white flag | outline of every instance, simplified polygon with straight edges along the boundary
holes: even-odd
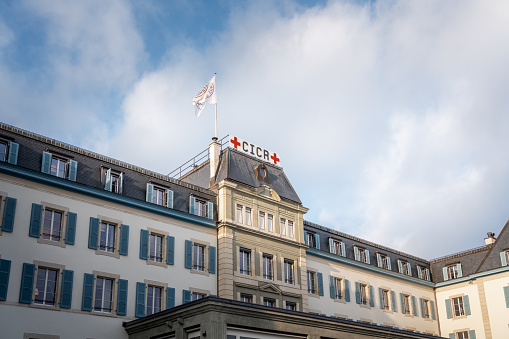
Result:
[[[195,109],[195,114],[198,118],[200,114],[203,109],[204,109],[205,103],[213,103],[213,104],[217,103],[216,92],[216,74],[203,88],[195,97],[192,102]]]

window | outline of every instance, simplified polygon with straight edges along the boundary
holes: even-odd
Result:
[[[341,279],[339,278],[334,277],[332,282],[333,286],[332,285],[334,299],[341,299],[342,297],[342,295],[341,290],[342,292],[341,285]]]
[[[240,300],[241,302],[252,303],[253,301],[253,296],[249,294],[241,293],[240,296]]]
[[[243,206],[238,204],[237,205],[237,222],[239,223],[243,223],[243,216],[242,218],[243,210]]]
[[[251,250],[242,248],[240,250],[240,254],[239,258],[240,262],[240,274],[249,275],[251,274],[250,267],[251,254]]]
[[[462,331],[460,332],[456,332],[456,338],[459,339],[469,339],[469,332],[467,331]]]
[[[0,140],[0,161],[6,161],[7,155],[7,142]]]
[[[263,212],[259,212],[259,225],[260,229],[264,230],[265,228],[265,213]]]
[[[115,251],[115,231],[116,225],[105,222],[101,222],[100,227],[100,229],[99,250],[112,253]]]
[[[203,217],[207,217],[207,202],[199,199],[195,199],[195,215]]]
[[[203,271],[205,270],[204,261],[204,252],[205,248],[203,245],[197,244],[193,244],[193,267],[192,267],[194,270]]]
[[[411,267],[409,263],[405,261],[401,260],[398,259],[398,267],[399,273],[410,276],[412,275],[411,271]]]
[[[63,214],[60,212],[46,208],[44,212],[44,220],[42,232],[42,238],[48,240],[59,242],[61,239],[61,229]]]
[[[102,167],[102,181],[104,185],[104,189],[111,192],[121,194],[122,192],[123,173],[116,171],[109,168]]]
[[[429,300],[423,299],[423,310],[424,312],[423,317],[426,318],[430,318],[430,314],[429,310],[430,310],[429,304]]]
[[[294,302],[292,302],[286,301],[286,310],[296,311],[297,309],[296,303]]]
[[[288,234],[289,238],[294,238],[294,231],[293,222],[289,220],[288,221]]]
[[[369,254],[369,250],[356,246],[354,246],[354,250],[355,260],[365,263],[370,264]]]
[[[265,254],[264,252],[263,257],[263,278],[265,279],[272,280],[273,278],[273,256],[269,254]]]
[[[274,232],[273,220],[273,216],[270,214],[268,214],[267,217],[267,228],[269,232]]]
[[[404,308],[405,314],[410,314],[410,296],[408,295],[404,295]]]
[[[430,281],[430,273],[428,268],[421,266],[417,265],[417,269],[418,277],[425,280]]]
[[[281,229],[281,235],[285,236],[286,234],[286,220],[283,218],[280,219]]]
[[[451,266],[447,266],[447,273],[448,279],[454,279],[459,277],[458,266],[459,265],[449,265]]]
[[[306,238],[305,240],[307,245],[313,248],[316,248],[316,240],[315,235],[314,233],[306,232],[305,236]]]
[[[165,190],[159,187],[154,186],[153,191],[152,199],[152,203],[159,205],[165,205]]]
[[[37,277],[35,291],[34,304],[55,306],[56,304],[57,282],[58,270],[49,268],[39,267],[37,270]]]
[[[111,313],[112,309],[113,300],[112,295],[113,297],[113,286],[114,280],[109,278],[97,277],[96,282],[95,296],[94,303],[94,311],[102,312],[107,313]]]
[[[384,310],[389,310],[389,297],[390,291],[385,289],[380,290],[382,291],[381,300],[382,298],[382,305]]]
[[[276,307],[276,300],[271,298],[265,298],[264,296],[263,300],[264,298],[264,306],[272,307]]]
[[[360,289],[360,303],[366,305],[367,303],[367,292],[368,286],[365,284],[360,283],[359,285]]]
[[[330,253],[332,253],[338,255],[345,256],[346,254],[345,248],[344,247],[344,243],[338,240],[331,238],[329,238],[329,247]]]
[[[205,297],[206,295],[201,293],[193,292],[192,291],[191,297],[191,301],[193,301],[201,299]]]
[[[161,311],[162,307],[162,297],[163,291],[162,287],[148,285],[147,290],[147,298],[146,311],[146,315],[150,315],[158,312]]]
[[[165,238],[161,235],[155,234],[150,234],[150,239],[149,260],[151,261],[158,262],[162,262],[163,260],[163,249],[162,251],[163,243],[163,238]]]
[[[316,282],[316,272],[308,271],[307,272],[307,277],[308,289],[308,293],[312,294],[316,294],[317,293]]]
[[[14,165],[17,165],[18,152],[19,148],[19,144],[11,141],[8,141],[4,139],[0,139],[0,161],[5,162],[5,161]]]
[[[294,280],[293,278],[294,276],[294,261],[289,259],[284,259],[284,271],[285,283],[289,284],[293,284]]]
[[[378,267],[390,270],[391,268],[390,258],[386,255],[385,254],[377,253],[377,257]]]
[[[457,298],[452,298],[453,314],[454,317],[458,317],[463,316],[465,315],[463,299],[463,297],[455,297]]]
[[[50,174],[57,177],[64,178],[66,177],[67,163],[67,159],[61,158],[53,155],[51,161]]]
[[[251,221],[252,219],[251,208],[247,207],[245,209],[245,214],[246,218],[245,222],[247,226],[251,226],[252,222]]]

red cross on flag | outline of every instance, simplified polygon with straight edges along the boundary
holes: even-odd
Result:
[[[195,108],[195,114],[197,118],[200,115],[202,110],[204,109],[205,103],[217,104],[216,89],[216,74],[203,88],[195,97],[192,101],[192,103]]]

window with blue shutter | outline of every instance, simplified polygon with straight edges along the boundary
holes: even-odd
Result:
[[[185,240],[185,268],[187,268],[191,269],[192,267],[192,253],[193,245],[192,241],[188,240]]]
[[[360,261],[360,257],[359,248],[355,246],[354,247],[354,257],[356,261]]]
[[[443,267],[442,269],[444,282],[445,280],[446,282],[449,278],[448,274],[447,267]]]
[[[145,297],[146,285],[145,283],[137,282],[136,291],[136,301],[135,316],[138,317],[144,317],[145,315]]]
[[[189,205],[189,213],[194,215],[195,213],[195,208],[196,198],[192,196],[190,196]]]
[[[5,200],[4,211],[2,227],[2,231],[7,232],[13,232],[13,230],[15,215],[17,200],[17,199],[10,197],[6,197]]]
[[[208,269],[209,273],[214,274],[216,273],[216,248],[213,246],[209,246],[209,265]]]
[[[166,193],[167,199],[167,207],[169,208],[173,208],[174,196],[174,192],[172,190],[168,189],[167,190],[167,195]]]
[[[41,172],[46,174],[50,174],[51,164],[52,157],[51,153],[45,152],[43,152],[41,168]]]
[[[360,286],[359,282],[355,282],[355,291],[356,303],[359,304],[361,303]]]
[[[374,288],[372,285],[369,285],[370,304],[371,307],[374,307],[375,305]]]
[[[82,299],[82,310],[85,311],[92,311],[93,299],[93,293],[95,276],[92,274],[85,273],[84,276],[83,290]]]
[[[32,237],[39,238],[40,236],[40,230],[42,222],[43,207],[42,205],[33,203],[32,205],[31,216],[29,231],[29,236]]]
[[[318,234],[314,234],[315,239],[315,243],[316,249],[320,250],[320,238]]]
[[[412,307],[413,315],[415,316],[419,315],[417,313],[417,308],[416,297],[414,296],[410,297],[412,298]]]
[[[118,185],[118,194],[122,194],[123,190],[123,173],[121,173],[119,174]]]
[[[127,311],[127,307],[128,287],[128,281],[123,279],[119,279],[118,282],[118,287],[117,308],[117,314],[120,315],[125,316]]]
[[[502,251],[501,253],[500,251],[501,264],[502,266],[506,266],[508,265],[507,260],[507,258],[506,251]]]
[[[430,304],[432,318],[433,320],[437,320],[436,319],[435,304],[433,300],[432,301],[431,299]]]
[[[76,182],[77,172],[77,165],[78,165],[77,161],[73,160],[70,160],[69,163],[69,167],[68,180]]]
[[[379,287],[378,289],[379,293],[379,297],[380,307],[381,309],[385,309],[384,300],[383,292],[382,288]]]
[[[341,242],[340,244],[341,248],[341,255],[344,257],[346,257],[346,247],[345,243]]]
[[[146,260],[148,259],[149,245],[149,231],[147,230],[142,230],[144,229],[140,230],[140,259]]]
[[[167,287],[166,290],[166,309],[169,309],[175,307],[175,288],[169,287]]]
[[[317,272],[318,288],[318,293],[320,296],[324,296],[323,276],[322,273],[318,272]]]
[[[447,318],[450,319],[452,318],[452,312],[451,301],[450,299],[446,299],[445,301],[446,309]]]
[[[425,311],[424,302],[423,298],[419,298],[420,302],[421,313],[421,317],[425,318]]]
[[[330,294],[330,298],[335,299],[336,297],[336,291],[334,281],[335,283],[335,278],[333,276],[329,276],[329,282]]]
[[[449,339],[455,339],[456,338],[455,333],[450,333],[449,335]]]
[[[212,202],[207,202],[207,215],[208,219],[213,219],[213,206],[214,206]]]
[[[5,301],[7,296],[9,280],[10,275],[11,261],[9,260],[4,259],[0,259],[0,301]]]
[[[345,301],[350,302],[350,284],[349,280],[345,279],[344,281],[345,287]]]
[[[380,268],[382,268],[382,262],[381,255],[378,253],[376,253],[377,261],[377,266]]]
[[[397,306],[396,293],[395,291],[391,291],[392,310],[393,312],[397,312]]]
[[[108,191],[111,191],[112,189],[112,179],[111,168],[106,170],[105,179],[105,184],[104,189]]]
[[[65,270],[65,268],[62,272],[62,281],[60,306],[61,308],[70,309],[71,307],[72,302],[73,280],[73,276],[74,272],[71,270]]]
[[[152,203],[153,199],[154,184],[147,183],[146,190],[146,202],[148,202]]]
[[[331,239],[329,236],[329,253],[336,254],[335,251],[334,241],[332,237]]]
[[[9,141],[9,152],[7,162],[14,165],[17,165],[18,153],[19,148],[19,144],[11,141],[10,143]]]
[[[120,237],[119,250],[119,254],[122,255],[126,256],[128,255],[129,235],[129,226],[127,225],[122,224],[120,228]]]
[[[402,313],[405,314],[407,312],[405,304],[405,297],[403,293],[400,293],[401,310]]]
[[[72,212],[68,212],[67,215],[67,221],[66,230],[65,243],[70,245],[74,245],[75,243],[76,228],[77,220],[77,214]]]
[[[191,301],[191,291],[189,290],[183,290],[183,304],[188,303]]]
[[[22,275],[20,292],[19,299],[19,303],[31,304],[32,300],[33,289],[35,273],[35,265],[33,264],[23,263]]]
[[[99,220],[98,218],[90,217],[89,231],[88,248],[97,250],[98,246],[99,236]]]
[[[476,337],[475,330],[469,330],[469,339],[476,339]]]
[[[458,264],[457,265],[457,270],[458,274],[457,278],[463,277],[462,276],[462,268],[460,263]]]
[[[370,257],[369,250],[366,249],[365,251],[366,261],[367,264],[370,264]]]
[[[402,261],[398,259],[397,261],[398,263],[398,272],[401,274],[403,274],[403,265]]]
[[[509,286],[505,286],[503,287],[505,298],[506,308],[509,308]]]
[[[469,297],[468,295],[464,295],[463,297],[463,301],[464,307],[465,315],[471,315],[471,313],[469,301]]]
[[[167,248],[166,263],[169,265],[174,265],[175,245],[175,238],[172,236],[167,236]]]
[[[391,261],[390,257],[387,257],[387,269],[389,270],[393,269],[391,267]]]

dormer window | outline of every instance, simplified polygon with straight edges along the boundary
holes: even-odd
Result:
[[[18,154],[19,144],[16,143],[11,141],[8,141],[4,139],[0,139],[0,161],[5,162],[7,162],[12,164],[17,165],[17,160]]]
[[[112,169],[110,168],[102,167],[102,182],[104,185],[104,189],[111,192],[115,193],[122,194],[123,184],[123,173]]]
[[[444,281],[445,281],[462,277],[462,268],[460,262],[456,264],[448,265],[444,267],[443,268],[443,275]]]
[[[146,196],[146,201],[160,206],[164,206],[169,208],[173,208],[174,195],[173,191],[165,187],[151,183],[147,183]]]
[[[257,180],[261,181],[268,184],[270,183],[269,180],[269,176],[268,171],[265,165],[262,163],[255,168],[255,173]]]
[[[431,281],[430,276],[430,272],[428,268],[418,265],[417,264],[417,269],[418,277],[421,279],[428,280],[426,281]]]
[[[369,250],[366,249],[361,247],[355,246],[354,247],[354,252],[355,260],[368,264],[370,264]]]
[[[345,245],[342,241],[331,238],[329,238],[329,247],[330,253],[343,256],[344,258],[346,255],[346,250]]]
[[[391,270],[391,262],[390,257],[389,257],[386,255],[381,253],[377,253],[377,264],[379,268],[388,269],[386,270]]]
[[[192,196],[191,195],[189,202],[189,213],[192,214],[197,215],[195,216],[205,217],[209,219],[213,219],[213,203],[204,199],[198,197]]]
[[[62,178],[66,178],[72,181],[76,181],[77,169],[77,161],[71,159],[63,155],[47,152],[43,152],[42,163],[41,168],[41,172],[54,176]]]
[[[320,248],[320,246],[319,235],[313,232],[305,231],[304,230],[305,243],[311,248],[321,249]]]
[[[406,275],[412,276],[411,267],[409,262],[399,259],[398,260],[398,269],[399,273]]]

